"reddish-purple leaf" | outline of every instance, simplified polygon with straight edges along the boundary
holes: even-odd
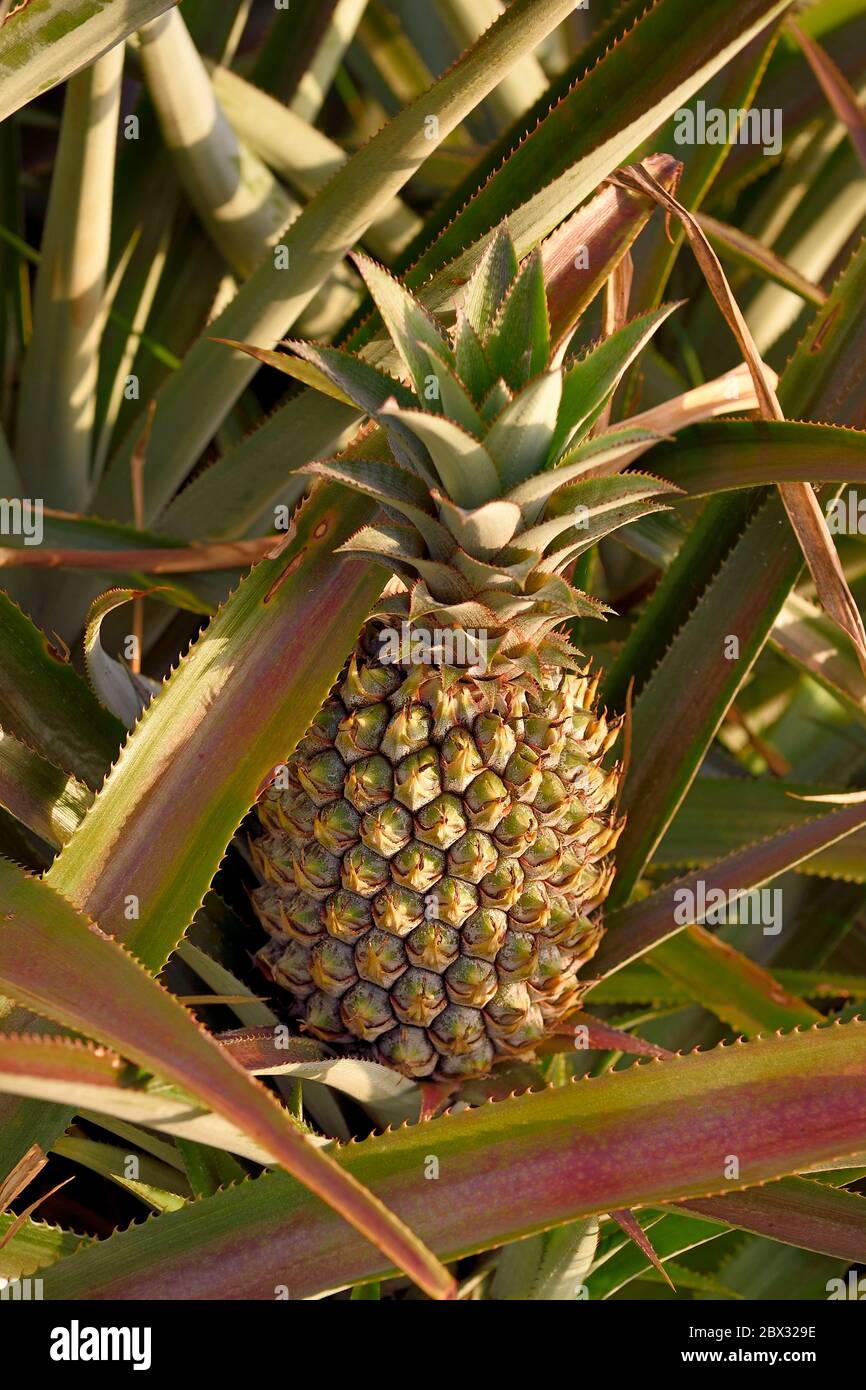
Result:
[[[340,1164],[374,1189],[447,1260],[594,1213],[721,1196],[866,1148],[866,1024],[853,1022],[641,1065],[401,1128],[336,1151]],[[229,1190],[163,1220],[127,1231],[46,1271],[47,1298],[270,1298],[277,1283],[297,1299],[389,1272],[381,1256],[303,1189],[276,1173]]]
[[[593,969],[601,976],[611,974],[679,931],[688,923],[675,920],[676,892],[690,890],[694,901],[698,900],[698,884],[703,883],[707,894],[714,888],[736,896],[763,884],[866,824],[866,807],[861,803],[813,819],[782,832],[664,886],[643,900],[609,914],[606,920],[607,931],[593,962]]]
[[[637,1246],[659,1273],[668,1285],[675,1291],[675,1285],[662,1264],[652,1245],[645,1231],[641,1227],[631,1211],[624,1209],[609,1213],[625,1233]]]
[[[683,1208],[783,1242],[851,1261],[866,1262],[866,1198],[805,1178],[787,1178],[782,1181],[759,1188],[710,1199],[694,1199],[678,1204]]]

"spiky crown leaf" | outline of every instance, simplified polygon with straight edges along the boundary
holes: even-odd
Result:
[[[564,362],[565,347],[552,347],[541,251],[537,248],[520,266],[506,226],[497,229],[467,286],[452,330],[447,332],[395,278],[364,256],[354,257],[391,338],[391,354],[378,363],[336,349],[299,342],[285,344],[306,364],[305,379],[352,401],[371,418],[352,446],[337,458],[314,462],[300,471],[335,479],[379,501],[387,521],[363,528],[342,550],[368,555],[407,581],[408,591],[387,596],[376,611],[432,627],[484,628],[493,662],[536,672],[546,665],[574,665],[574,651],[553,628],[567,618],[603,615],[605,608],[566,581],[562,573],[578,555],[611,531],[663,506],[659,498],[672,486],[640,474],[615,474],[636,438],[623,428],[590,440],[591,430],[629,363],[671,310],[669,305],[631,322],[575,362]],[[382,369],[394,365],[402,381]]]

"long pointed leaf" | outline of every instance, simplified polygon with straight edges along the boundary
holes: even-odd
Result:
[[[271,348],[284,335],[346,252],[365,232],[384,198],[398,192],[437,145],[484,96],[524,53],[528,52],[570,11],[570,0],[516,0],[491,30],[425,95],[393,119],[348,162],[306,207],[281,240],[287,256],[263,262],[211,327],[214,335]],[[165,505],[193,465],[226,412],[255,372],[255,363],[207,340],[199,340],[161,393],[152,432],[153,463],[147,473],[145,519],[149,519]],[[132,440],[108,472],[99,500],[102,514],[129,516],[128,463]],[[436,138],[431,138],[429,116],[436,116]]]
[[[94,1036],[188,1091],[257,1140],[273,1157],[374,1241],[381,1241],[396,1257],[399,1265],[435,1297],[448,1296],[452,1281],[417,1239],[377,1200],[310,1145],[268,1093],[243,1072],[178,1003],[152,979],[135,960],[43,882],[29,878],[10,864],[0,861],[0,880],[5,914],[0,933],[0,987],[24,1004],[66,1026]],[[81,992],[80,981],[87,980],[87,992]]]
[[[333,550],[371,516],[366,500],[341,497],[338,510],[334,491],[323,487],[298,516],[295,545],[280,558],[261,562],[240,585],[166,683],[128,739],[102,791],[78,831],[52,866],[50,883],[129,946],[146,965],[157,972],[190,923],[216,871],[227,844],[272,769],[288,756],[334,679],[381,587],[380,573],[363,562],[334,558]],[[137,901],[137,915],[128,916],[124,905],[131,894]],[[157,841],[165,848],[159,856],[151,851]],[[336,594],[352,600],[337,607]]]
[[[608,697],[620,699],[629,676],[637,675],[639,687],[633,718],[634,757],[623,800],[631,815],[618,851],[618,877],[612,894],[615,902],[624,902],[682,800],[725,713],[762,648],[802,568],[801,551],[785,528],[785,512],[777,498],[760,493],[715,499],[700,518],[652,598],[612,674]],[[864,333],[862,306],[866,301],[866,248],[860,247],[792,358],[780,383],[780,399],[785,415],[862,428],[865,419],[861,379]],[[730,660],[725,647],[732,636],[738,643],[738,656]]]
[[[91,0],[42,0],[37,4],[18,4],[6,17],[0,29],[0,72],[2,76],[0,103],[0,121],[35,97],[92,63],[147,22],[171,7],[175,0],[126,0],[121,4],[93,4]]]
[[[866,482],[866,431],[805,422],[777,422],[749,420],[718,420],[691,426],[678,434],[674,442],[661,444],[653,455],[653,467],[690,495],[698,497],[721,491],[753,487],[788,481],[835,482]]]
[[[66,772],[78,776],[91,787],[98,787],[116,754],[123,735],[123,725],[100,706],[68,659],[1,590],[0,595],[0,640],[4,656],[0,666],[0,726]]]
[[[713,888],[729,894],[729,900],[734,906],[738,896],[765,883],[831,844],[866,825],[866,806],[858,804],[810,820],[733,854],[707,868],[665,886],[641,901],[608,915],[606,935],[593,961],[593,967],[602,976],[619,969],[687,926],[683,912],[677,913],[679,892],[687,889],[696,908],[692,920],[703,921],[703,910],[697,906]],[[698,884],[704,884],[704,895],[702,900]]]
[[[100,338],[111,226],[112,193],[124,54],[120,45],[69,83],[55,164],[35,292],[33,337],[26,357],[19,400],[16,453],[26,487],[51,505],[81,511],[88,499]]]
[[[26,745],[0,729],[0,803],[20,821],[52,845],[58,846],[69,839],[92,800],[92,794],[83,783],[42,758]]]
[[[429,1121],[338,1150],[340,1162],[363,1179],[374,1179],[382,1199],[395,1204],[447,1259],[596,1212],[737,1190],[804,1167],[814,1153],[854,1152],[866,1133],[866,1024],[851,1024],[646,1065]],[[278,1176],[268,1176],[197,1204],[195,1224],[184,1211],[115,1237],[46,1271],[45,1296],[135,1298],[220,1296],[231,1285],[233,1298],[272,1297],[275,1283],[286,1285],[295,1299],[387,1273],[381,1261],[337,1221]],[[440,1182],[424,1179],[424,1154],[439,1159]],[[724,1177],[729,1154],[739,1158],[739,1178]],[[255,1229],[255,1242],[246,1241],[243,1262],[238,1254],[248,1230]]]

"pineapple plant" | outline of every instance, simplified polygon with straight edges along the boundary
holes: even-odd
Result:
[[[0,1175],[0,1302],[66,1301],[140,1300],[156,1330],[164,1301],[182,1302],[200,1377],[221,1349],[198,1300],[328,1300],[588,1301],[583,1320],[596,1330],[602,1301],[650,1302],[652,1346],[730,1305],[741,1328],[766,1321],[748,1305],[776,1294],[818,1303],[862,1297],[866,1131],[864,888],[866,720],[862,490],[866,483],[864,120],[866,0],[631,0],[134,0],[102,5],[26,0],[0,5]],[[99,1309],[77,1318],[60,1357],[93,1345]]]
[[[364,492],[382,506],[382,522],[361,529],[342,549],[390,569],[395,575],[323,707],[257,807],[261,832],[250,845],[260,883],[251,900],[269,939],[256,956],[264,973],[291,997],[290,1011],[305,1031],[327,1043],[363,1050],[409,1077],[465,1078],[487,1074],[497,1059],[531,1058],[537,1042],[579,1004],[578,971],[593,957],[602,931],[599,913],[614,875],[613,849],[624,824],[616,809],[620,767],[604,763],[621,727],[597,704],[598,674],[587,670],[561,624],[603,611],[565,576],[588,546],[644,510],[663,485],[650,478],[600,479],[592,425],[602,406],[586,383],[586,361],[567,359],[568,334],[552,344],[540,252],[521,265],[505,226],[489,241],[448,334],[386,270],[362,257],[355,260],[390,333],[400,381],[357,358],[314,344],[290,343],[293,352],[373,417],[353,449],[307,470]]]

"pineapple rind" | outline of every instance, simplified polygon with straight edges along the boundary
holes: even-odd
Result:
[[[613,879],[612,851],[622,827],[615,810],[620,769],[601,766],[620,728],[595,706],[597,677],[549,668],[541,678],[485,679],[433,669],[381,664],[368,632],[286,767],[283,788],[272,785],[258,803],[261,832],[251,843],[252,860],[261,881],[252,902],[269,939],[256,956],[259,967],[286,995],[288,1012],[304,1030],[332,1045],[368,1049],[368,1055],[410,1077],[450,1080],[486,1075],[501,1058],[531,1058],[544,1035],[580,1002],[579,968],[594,955],[603,932],[597,914]],[[446,698],[461,720],[443,731],[436,715]]]

